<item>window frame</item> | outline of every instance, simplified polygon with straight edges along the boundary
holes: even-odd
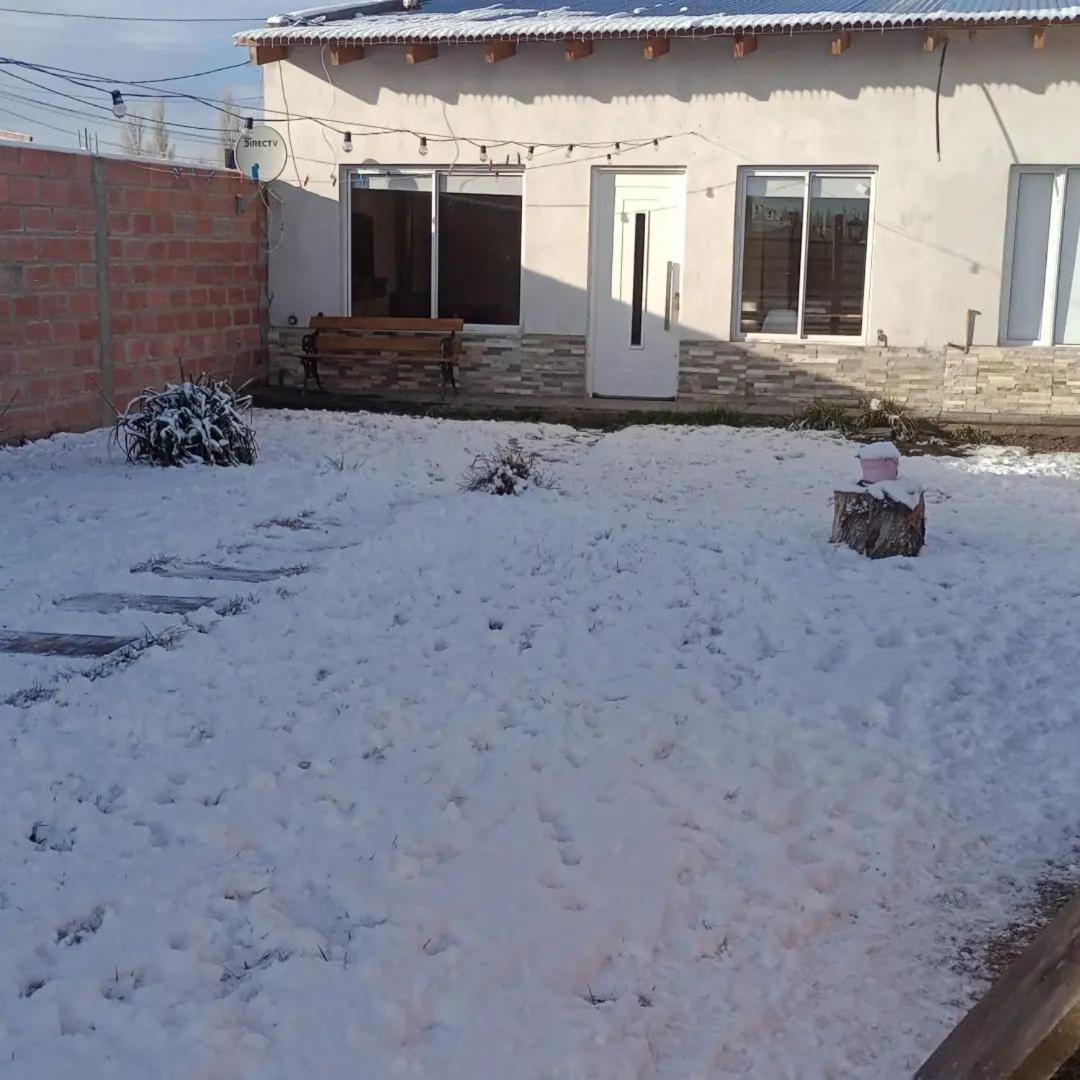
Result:
[[[784,343],[798,342],[864,345],[869,342],[869,309],[876,215],[878,171],[876,166],[744,166],[739,168],[736,187],[734,275],[732,281],[732,340],[753,342]],[[809,209],[813,179],[819,177],[843,177],[868,180],[870,184],[864,287],[862,301],[862,331],[859,335],[805,334],[804,329],[806,278],[810,218]],[[741,328],[743,271],[745,250],[745,205],[747,181],[756,177],[802,179],[804,183],[800,270],[799,307],[795,333],[785,334],[780,333],[744,332]]]
[[[1069,171],[1080,171],[1079,165],[1015,165],[1010,168],[1006,222],[1004,258],[1002,270],[1002,291],[999,309],[999,345],[1012,347],[1056,347],[1055,339],[1064,211]],[[1052,182],[1042,309],[1038,338],[1010,338],[1008,332],[1013,276],[1020,179],[1022,175],[1049,175]]]
[[[488,324],[466,323],[464,332],[491,335],[513,335],[522,333],[523,325],[525,281],[524,262],[526,227],[525,168],[512,166],[492,167],[460,167],[448,165],[364,165],[344,167],[341,181],[345,196],[341,199],[344,260],[342,279],[343,309],[353,316],[353,302],[351,286],[352,244],[351,227],[353,178],[359,176],[412,176],[429,178],[432,184],[431,215],[431,318],[438,318],[439,285],[439,199],[441,178],[448,175],[463,176],[513,175],[521,180],[521,221],[519,290],[518,297],[518,320],[516,324]]]

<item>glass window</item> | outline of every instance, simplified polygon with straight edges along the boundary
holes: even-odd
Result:
[[[801,251],[805,194],[805,179],[749,176],[746,180],[744,219],[742,288],[740,329],[744,332],[796,333],[801,275]]]
[[[448,174],[440,177],[437,229],[439,260],[439,317],[460,317],[467,323],[491,325],[515,325],[519,324],[522,207],[520,175],[474,175]]]
[[[739,332],[811,336],[862,336],[869,229],[869,207],[872,176],[808,172],[797,174],[748,173],[743,184],[741,282]]]
[[[1013,344],[1080,344],[1080,168],[1020,168],[1015,174],[1010,196],[1010,229],[1003,314],[1002,338]]]
[[[811,185],[807,249],[805,305],[803,330],[806,335],[834,335],[861,336],[863,332],[863,305],[865,286],[870,184],[867,178],[829,176],[813,178]]]
[[[516,326],[520,323],[522,176],[514,173],[464,173],[435,171],[410,173],[353,173],[350,179],[351,298],[353,314],[388,317],[458,317],[471,324]]]
[[[430,176],[386,175],[354,175],[351,185],[351,293],[353,314],[388,317],[429,317],[431,313],[431,248],[432,184]]]

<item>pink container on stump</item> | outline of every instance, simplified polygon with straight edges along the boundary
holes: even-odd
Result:
[[[898,478],[900,453],[892,442],[877,442],[860,448],[857,454],[862,472],[862,482],[869,484],[887,480],[894,480]]]

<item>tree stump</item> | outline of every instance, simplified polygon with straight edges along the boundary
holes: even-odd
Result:
[[[925,505],[922,491],[917,489],[892,493],[882,490],[882,485],[834,491],[834,518],[831,543],[844,543],[861,554],[871,558],[918,555],[925,541]]]

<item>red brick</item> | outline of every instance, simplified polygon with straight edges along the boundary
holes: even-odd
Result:
[[[10,197],[10,188],[8,175],[0,174],[0,203],[5,203],[9,201]]]
[[[53,211],[47,207],[29,206],[23,212],[23,227],[30,231],[52,231],[52,221]]]
[[[35,319],[39,317],[41,312],[41,304],[38,295],[26,295],[28,296],[17,297],[12,301],[12,305],[15,316],[19,319]]]
[[[20,207],[4,205],[0,207],[0,231],[11,232],[19,232],[23,227],[23,222],[24,212]]]
[[[53,288],[74,288],[79,284],[80,274],[79,268],[73,265],[58,265],[51,268],[51,283]]]
[[[100,337],[99,324],[95,319],[94,321],[83,321],[77,324],[77,339],[81,341],[91,341],[96,340]]]
[[[36,177],[23,174],[17,174],[10,177],[9,181],[10,201],[24,205],[35,204],[40,201],[40,180]]]
[[[34,299],[38,299],[40,318],[53,318],[68,314],[70,301],[67,293],[62,292],[45,293]]]

